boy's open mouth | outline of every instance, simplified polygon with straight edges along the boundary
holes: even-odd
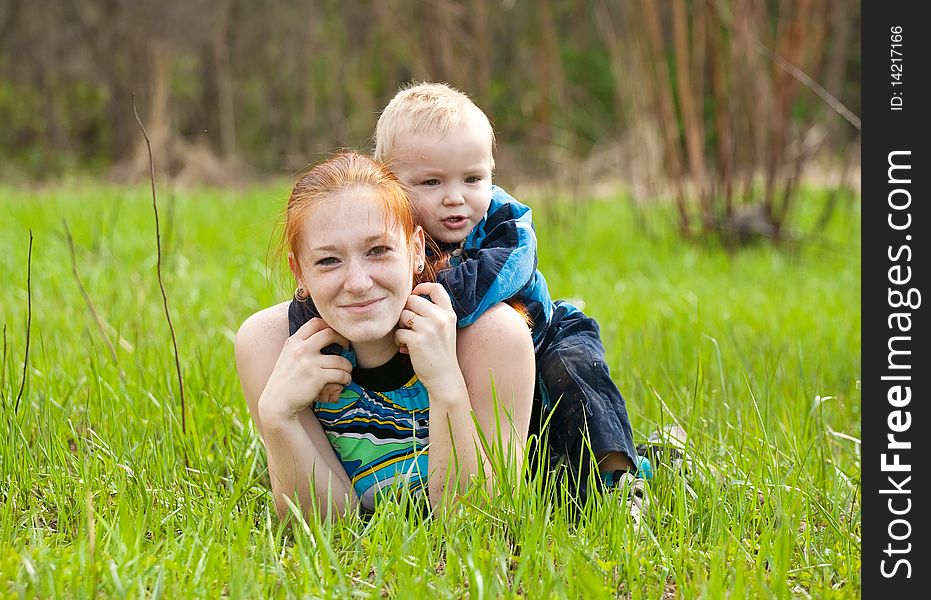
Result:
[[[450,217],[444,218],[441,222],[448,228],[453,229],[457,229],[461,228],[466,225],[468,221],[467,217],[460,215],[456,215]]]

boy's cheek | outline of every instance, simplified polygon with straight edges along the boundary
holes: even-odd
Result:
[[[413,202],[414,207],[416,211],[420,212],[428,209],[429,205],[429,196],[421,191],[412,191],[410,195]]]
[[[428,202],[421,201],[415,198],[414,201],[414,208],[415,215],[422,225],[429,222],[434,218],[434,211],[432,205]]]
[[[435,239],[437,239],[446,233],[434,214],[430,213],[424,214],[418,215],[419,224],[423,227],[427,235]]]
[[[412,201],[415,212],[419,212],[425,209],[425,206],[428,202],[428,195],[423,193],[423,190],[419,187],[408,186],[407,189],[409,195]]]

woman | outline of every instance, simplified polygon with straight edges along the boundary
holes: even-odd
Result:
[[[476,424],[491,443],[506,449],[510,462],[518,469],[523,458],[532,403],[534,363],[530,334],[522,317],[508,305],[497,306],[470,328],[457,332],[450,299],[440,284],[414,281],[429,275],[423,230],[415,225],[410,200],[396,177],[369,157],[346,152],[321,163],[299,178],[289,197],[285,233],[289,265],[297,283],[296,299],[311,299],[322,319],[311,319],[289,337],[287,302],[260,311],[245,321],[236,337],[237,368],[249,409],[266,446],[272,487],[279,516],[287,514],[288,499],[296,500],[306,515],[315,508],[325,517],[361,507],[371,511],[381,490],[403,480],[415,491],[422,486],[434,506],[464,490],[476,475],[492,473]],[[328,352],[333,343],[352,350],[341,355]],[[493,492],[494,477],[489,475],[484,483]],[[496,405],[507,415],[495,415]]]

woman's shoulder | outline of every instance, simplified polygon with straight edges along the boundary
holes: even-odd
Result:
[[[288,301],[261,310],[248,317],[242,324],[237,332],[235,343],[237,353],[259,351],[274,347],[280,348],[289,335],[288,320]]]
[[[533,357],[533,345],[530,331],[524,318],[516,309],[504,303],[498,303],[490,308],[474,323],[468,327],[457,330],[457,351],[460,358],[460,366],[464,368],[477,365],[483,369],[487,378],[487,365],[498,365],[501,360],[507,361],[513,358],[528,354]]]
[[[460,336],[464,334],[469,335],[489,341],[498,338],[503,332],[522,342],[523,338],[531,334],[523,314],[507,303],[501,302],[494,305],[487,310],[469,327],[458,330]]]

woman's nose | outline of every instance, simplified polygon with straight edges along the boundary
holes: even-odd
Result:
[[[372,279],[365,265],[357,261],[350,261],[344,286],[348,292],[356,294],[363,293],[371,287],[372,283]]]

